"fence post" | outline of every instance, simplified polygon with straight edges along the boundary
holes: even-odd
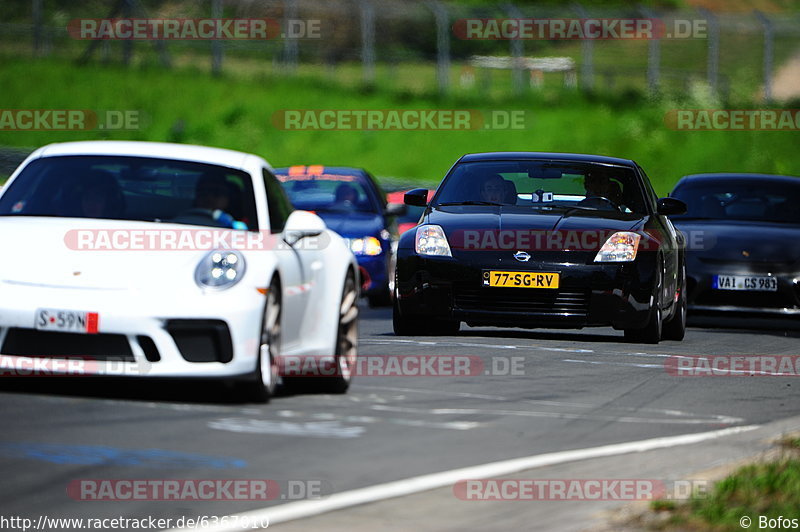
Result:
[[[374,10],[370,0],[360,0],[359,2],[361,25],[362,47],[362,61],[363,81],[368,84],[374,82],[375,78],[375,33]]]
[[[660,86],[660,35],[650,39],[648,46],[648,57],[647,78],[648,90],[653,94],[658,93]],[[644,17],[652,19],[659,18],[655,12],[644,6],[640,6],[640,11]]]
[[[290,71],[294,72],[297,68],[299,52],[299,47],[298,40],[289,36],[284,36],[283,45],[284,43],[284,66]],[[284,12],[283,29],[289,28],[290,21],[298,19],[298,9],[296,0],[284,0]]]
[[[43,5],[42,7],[43,0],[32,0],[32,5],[31,7],[32,11],[33,33],[33,51],[35,56],[39,56],[42,55],[42,47]]]
[[[700,8],[700,12],[707,19],[709,27],[708,48],[707,75],[708,83],[713,94],[718,94],[719,72],[719,25],[717,17],[708,10],[704,8]]]
[[[772,77],[774,48],[774,26],[771,20],[760,11],[755,10],[754,13],[764,27],[764,47],[763,66],[764,88],[764,99],[767,103],[772,101]]]
[[[522,93],[524,80],[523,58],[524,52],[524,41],[520,38],[510,40],[510,49],[512,56],[512,92],[516,97]],[[511,18],[521,19],[523,16],[520,10],[513,4],[505,4],[504,7]]]
[[[218,39],[214,39],[211,44],[212,48],[212,61],[211,68],[213,76],[218,76],[222,74],[223,53],[222,42]],[[212,0],[211,10],[212,12],[211,16],[215,19],[220,19],[223,15],[223,6],[222,4],[223,0]]]
[[[593,39],[582,39],[582,46],[581,84],[585,90],[592,90],[594,85],[593,76]],[[574,3],[573,8],[581,18],[588,18],[588,14],[584,8],[580,3]]]
[[[442,3],[437,0],[431,0],[428,5],[434,14],[437,32],[437,81],[440,94],[447,94],[449,86],[450,62],[450,38],[449,15],[447,9]]]

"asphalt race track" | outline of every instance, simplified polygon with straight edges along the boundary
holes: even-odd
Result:
[[[494,476],[504,478],[597,479],[702,479],[708,470],[762,449],[770,436],[800,425],[800,380],[790,376],[675,376],[664,368],[677,355],[798,355],[800,326],[790,320],[692,319],[685,341],[647,345],[622,343],[622,333],[607,328],[572,331],[466,328],[454,337],[403,338],[392,335],[390,311],[362,308],[360,356],[366,358],[362,372],[402,371],[389,376],[359,375],[347,395],[281,395],[265,406],[231,401],[227,387],[216,383],[195,383],[14,377],[0,381],[4,413],[0,442],[2,517],[39,518],[172,518],[171,529],[179,518],[218,517],[263,509],[278,530],[572,530],[591,529],[597,512],[621,506],[621,501],[467,501],[457,498],[445,476],[424,477],[416,489],[413,482],[391,484],[409,495],[355,507],[359,495],[381,499],[393,490],[379,485],[420,476],[523,457],[555,457],[535,469],[528,469],[536,460]],[[100,492],[81,492],[81,481],[270,479],[279,489],[270,500],[134,500],[85,500]],[[739,427],[714,438],[656,440],[653,450],[631,453],[618,445],[604,457],[565,451],[692,434],[702,434]],[[446,375],[410,375],[417,366],[391,366],[383,359],[442,356],[469,369],[456,376],[448,365],[426,366]],[[294,505],[300,517],[321,512],[319,503],[343,493],[341,510],[282,523],[269,510],[279,505]],[[49,526],[48,530],[73,530],[78,526]],[[295,499],[308,499],[312,503],[303,507]]]

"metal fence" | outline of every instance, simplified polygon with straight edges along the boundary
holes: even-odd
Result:
[[[591,8],[575,3],[565,6],[536,7],[528,5],[468,6],[431,0],[203,0],[168,2],[153,0],[99,0],[71,3],[55,0],[5,0],[19,5],[19,19],[0,21],[0,50],[86,62],[119,62],[130,65],[201,66],[213,75],[234,74],[310,76],[343,84],[372,84],[407,91],[509,96],[556,88],[619,92],[631,89],[667,93],[703,91],[724,97],[771,100],[774,94],[774,81],[782,66],[800,53],[800,13],[763,14],[758,12],[725,14],[702,10],[656,11],[638,6],[612,10]],[[70,20],[85,18],[120,18],[152,18],[185,17],[270,18],[278,22],[283,32],[304,21],[319,21],[319,38],[278,38],[267,40],[86,41],[72,38],[66,29]],[[699,21],[706,31],[681,38],[581,40],[472,40],[461,38],[453,28],[462,19],[526,19],[656,19],[669,29],[679,21]]]

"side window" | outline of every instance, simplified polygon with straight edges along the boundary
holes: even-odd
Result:
[[[262,171],[267,198],[268,207],[271,232],[276,233],[282,232],[285,226],[287,219],[293,210],[293,208],[285,192],[275,177],[264,167]]]

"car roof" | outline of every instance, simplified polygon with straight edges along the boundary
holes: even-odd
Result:
[[[710,183],[719,181],[734,182],[753,182],[753,180],[758,180],[788,183],[798,183],[798,177],[782,175],[753,173],[704,173],[702,174],[692,174],[684,176],[679,180],[678,184],[695,184]]]
[[[607,164],[627,166],[637,166],[633,160],[597,155],[569,153],[543,152],[488,152],[480,153],[466,154],[459,159],[459,162],[490,161],[515,160],[553,160],[577,162],[583,162]]]
[[[299,175],[304,175],[309,173],[336,175],[352,175],[365,176],[369,174],[363,168],[336,166],[312,165],[294,165],[289,167],[280,167],[274,169],[275,173],[285,174],[294,173],[296,172]],[[314,169],[310,173],[309,169]]]
[[[226,149],[186,144],[138,141],[79,141],[72,142],[49,144],[33,152],[32,157],[45,157],[91,155],[109,155],[143,157],[150,157],[215,164],[241,169],[245,166],[245,161],[249,158],[256,158],[263,160],[252,154]]]

